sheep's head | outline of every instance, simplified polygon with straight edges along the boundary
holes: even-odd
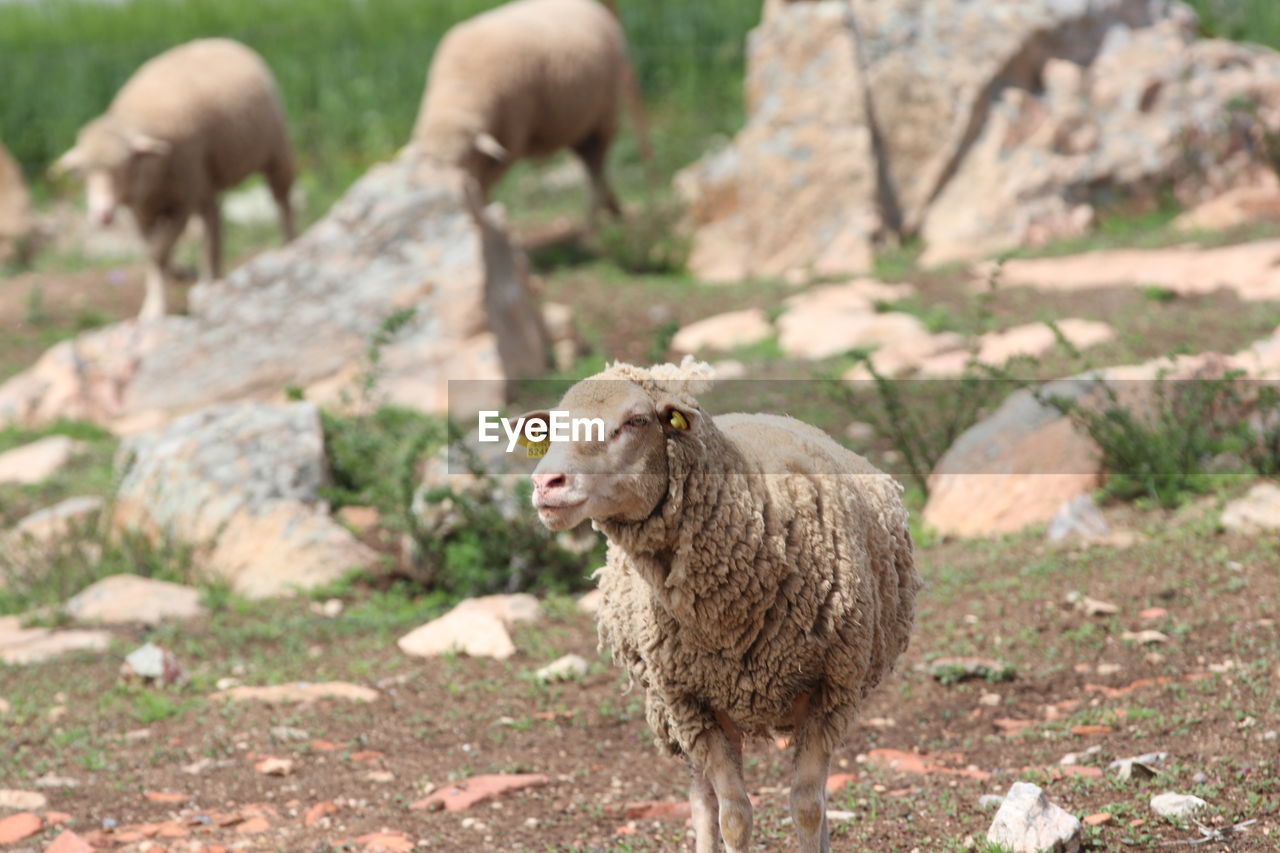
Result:
[[[441,165],[460,168],[482,181],[489,176],[498,174],[510,164],[511,156],[476,116],[457,112],[432,110],[424,114],[414,134],[425,156]]]
[[[532,475],[534,486],[533,502],[544,525],[553,530],[570,529],[584,520],[639,521],[650,516],[667,493],[670,471],[668,442],[692,440],[708,424],[692,393],[710,369],[686,359],[682,366],[666,365],[649,371],[620,363],[571,387],[556,408],[572,419],[600,419],[602,430],[585,430],[576,441],[551,441]],[[536,412],[525,416],[527,422],[540,420],[549,425],[549,412]]]
[[[144,186],[155,181],[160,171],[159,160],[171,150],[170,143],[129,128],[108,114],[85,125],[79,132],[76,145],[57,160],[52,169],[55,174],[74,173],[83,176],[86,188],[86,202],[91,222],[102,225],[110,224],[118,207],[141,195]]]

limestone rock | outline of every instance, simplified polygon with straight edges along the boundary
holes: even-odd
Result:
[[[535,676],[539,681],[546,682],[564,681],[580,679],[586,676],[589,666],[587,660],[578,654],[568,654],[542,667],[536,671]]]
[[[60,435],[53,435],[10,450],[0,454],[0,483],[34,484],[46,480],[88,449],[88,445],[84,442]]]
[[[1081,850],[1083,841],[1081,821],[1050,801],[1041,788],[1031,783],[1017,782],[1012,785],[999,808],[987,835],[988,842],[1005,846],[1014,853],[1076,853]]]
[[[476,657],[508,658],[515,653],[516,648],[509,634],[510,627],[520,622],[531,621],[539,617],[540,608],[535,598],[527,594],[487,596],[463,601],[446,614],[415,629],[398,640],[399,648],[407,654],[424,657],[461,653]]]
[[[30,198],[25,186],[19,167],[2,143],[0,143],[0,265],[23,259],[29,249],[28,241],[34,229],[34,221],[31,210]]]
[[[0,422],[43,423],[62,417],[86,418],[126,432],[157,425],[177,415],[235,399],[279,400],[287,387],[303,387],[310,399],[342,401],[366,368],[365,355],[374,334],[396,311],[414,312],[381,352],[377,393],[387,401],[431,412],[444,412],[448,401],[447,379],[494,380],[471,383],[467,404],[496,407],[503,402],[505,379],[539,374],[545,366],[546,338],[538,310],[528,290],[524,258],[471,198],[463,175],[429,166],[411,147],[395,161],[377,166],[355,184],[325,217],[288,246],[262,253],[224,279],[195,287],[190,294],[190,316],[170,316],[149,324],[130,321],[90,332],[51,348],[31,369],[0,386]]]
[[[1090,494],[1083,494],[1064,502],[1055,514],[1047,531],[1048,541],[1057,542],[1075,537],[1087,542],[1104,539],[1111,535],[1111,529]]]
[[[1266,176],[1257,186],[1238,186],[1210,199],[1179,215],[1171,224],[1175,230],[1187,232],[1221,231],[1255,223],[1280,221],[1280,180],[1273,176]]]
[[[88,528],[91,522],[104,508],[106,502],[99,496],[80,496],[66,499],[29,515],[19,520],[7,537],[18,546],[41,545],[67,536]]]
[[[128,574],[120,574],[105,578],[84,589],[65,604],[65,611],[75,621],[105,624],[131,624],[156,625],[169,620],[185,620],[204,615],[205,609],[200,603],[200,590],[179,584]]]
[[[773,329],[762,309],[746,309],[712,316],[695,322],[680,329],[673,338],[671,344],[672,349],[681,353],[696,353],[703,350],[729,350],[757,343],[773,335]]]
[[[1267,530],[1280,530],[1280,484],[1273,482],[1262,482],[1253,486],[1245,496],[1229,503],[1224,510],[1221,519],[1222,526],[1227,530],[1247,534],[1255,534]]]
[[[783,4],[749,34],[746,84],[748,123],[727,148],[710,155],[676,176],[677,192],[688,202],[689,220],[695,230],[689,267],[697,276],[712,281],[740,280],[748,277],[819,276],[865,272],[872,264],[872,242],[885,226],[877,199],[878,181],[862,64],[850,7],[844,0]]]
[[[1151,798],[1150,805],[1153,811],[1162,817],[1171,818],[1188,818],[1209,804],[1199,797],[1171,792],[1165,792]]]
[[[266,686],[242,686],[232,687],[212,694],[213,698],[225,701],[240,702],[262,702],[269,705],[307,704],[322,700],[339,700],[359,702],[375,702],[381,695],[377,690],[344,682],[323,682],[317,683],[299,682],[289,684]]]
[[[77,652],[105,652],[110,644],[111,635],[105,631],[95,630],[52,630],[45,628],[23,628],[20,616],[0,616],[0,662],[13,665],[38,663],[67,654]]]
[[[117,528],[138,530],[154,538],[167,537],[196,546],[195,564],[213,576],[227,580],[241,595],[267,597],[331,582],[350,570],[372,566],[377,556],[330,516],[318,490],[329,482],[318,410],[309,402],[285,404],[245,403],[214,407],[181,417],[163,429],[132,437],[122,445],[119,457],[120,483],[113,521]]]

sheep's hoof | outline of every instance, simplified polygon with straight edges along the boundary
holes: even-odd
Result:
[[[726,846],[731,851],[746,850],[750,829],[750,820],[748,816],[737,810],[727,812],[721,816],[720,823],[721,833]]]

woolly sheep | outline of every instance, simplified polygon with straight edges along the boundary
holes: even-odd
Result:
[[[264,175],[277,205],[286,242],[294,237],[295,229],[289,196],[295,173],[282,104],[270,70],[256,53],[231,39],[201,39],[174,48],[144,63],[115,97],[106,113],[81,128],[75,145],[55,163],[54,171],[81,173],[85,179],[90,218],[107,225],[120,205],[130,208],[148,249],[149,263],[141,318],[153,319],[165,313],[165,288],[173,249],[192,214],[201,217],[205,233],[206,277],[221,276],[221,221],[217,195],[258,171]]]
[[[598,614],[600,640],[644,690],[646,718],[660,748],[687,758],[693,774],[691,801],[697,853],[717,850],[717,827],[730,853],[748,850],[752,813],[742,773],[741,738],[789,732],[796,743],[791,808],[802,852],[827,851],[825,787],[831,753],[845,735],[861,703],[905,651],[914,620],[914,598],[920,585],[899,484],[810,425],[785,416],[762,414],[707,415],[696,400],[710,369],[687,358],[683,364],[646,369],[619,363],[571,387],[557,407],[572,417],[603,418],[605,441],[550,442],[532,475],[534,505],[547,528],[566,531],[589,517],[608,540],[608,558],[598,577],[603,600]],[[548,413],[527,414],[522,430]]]
[[[617,131],[620,96],[631,93],[638,118],[638,96],[634,96],[624,36],[614,12],[595,0],[516,0],[455,25],[445,34],[433,57],[413,137],[422,150],[435,161],[461,168],[475,178],[485,199],[508,168],[520,159],[546,157],[563,148],[571,148],[585,165],[592,187],[592,219],[602,207],[618,216],[620,206],[604,172],[608,150]]]

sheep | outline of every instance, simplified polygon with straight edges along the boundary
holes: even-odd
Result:
[[[430,159],[448,166],[459,167],[473,177],[486,201],[493,187],[518,159],[547,157],[565,147],[571,148],[584,164],[592,189],[589,221],[594,221],[602,207],[617,217],[622,210],[605,173],[606,156],[618,128],[619,97],[629,96],[638,129],[642,120],[622,30],[614,12],[594,0],[515,0],[455,25],[444,35],[430,63],[426,85],[412,140]]]
[[[119,205],[130,208],[146,245],[149,259],[141,319],[155,319],[165,314],[165,286],[174,247],[192,214],[200,216],[205,232],[205,278],[221,277],[221,221],[217,195],[258,171],[264,175],[277,205],[286,243],[296,235],[289,194],[296,173],[281,100],[270,70],[253,50],[229,39],[201,39],[175,47],[145,62],[117,93],[106,113],[81,128],[75,145],[54,164],[54,173],[75,172],[84,176],[90,218],[99,224],[110,224]]]
[[[713,853],[722,837],[730,853],[748,850],[753,812],[742,775],[742,738],[790,733],[795,745],[791,809],[802,852],[827,851],[825,788],[831,753],[844,737],[861,703],[906,650],[913,623],[915,594],[920,587],[900,484],[814,427],[786,416],[766,414],[707,415],[696,400],[710,368],[686,358],[684,363],[645,369],[619,362],[570,388],[557,407],[571,418],[601,418],[604,427],[588,441],[533,441],[552,425],[548,411],[529,414],[518,428],[531,456],[546,453],[533,471],[533,503],[544,526],[567,531],[586,519],[609,540],[606,564],[599,572],[598,638],[643,689],[647,722],[659,748],[687,760],[692,771],[691,806],[697,853]]]

